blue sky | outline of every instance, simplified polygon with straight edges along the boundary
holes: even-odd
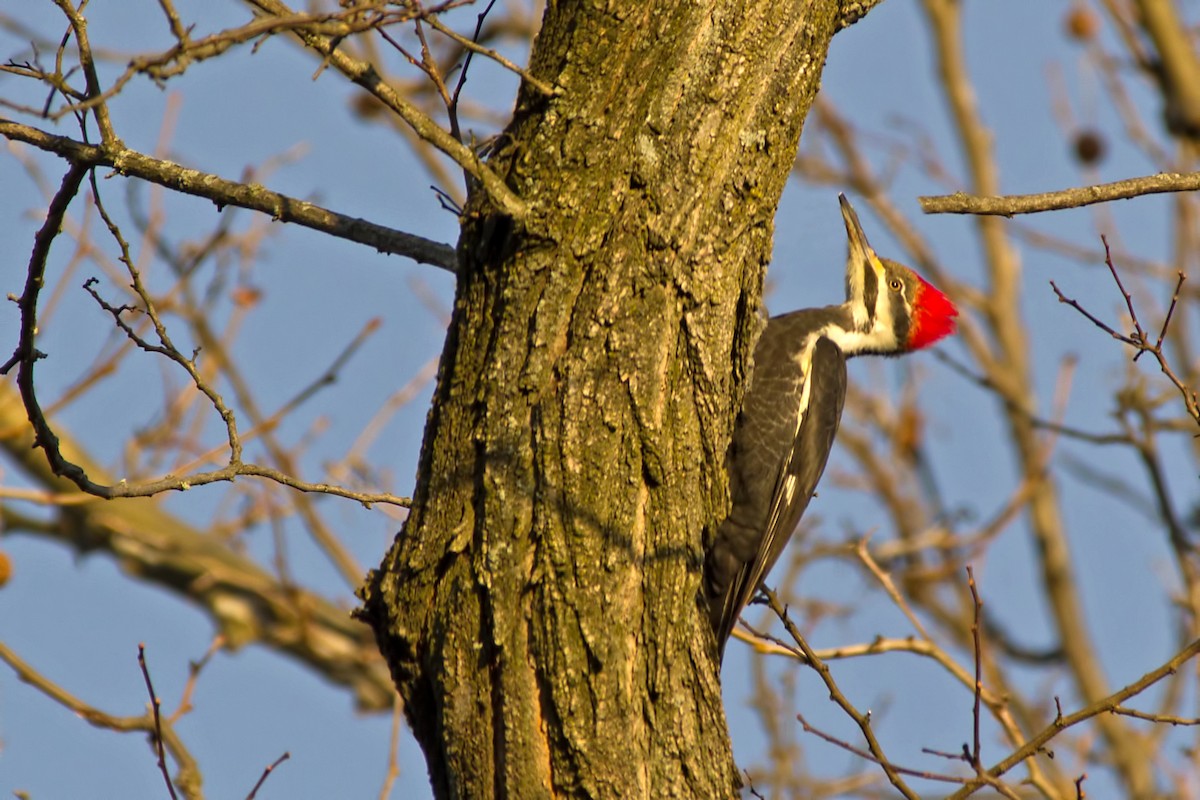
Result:
[[[302,152],[262,181],[273,189],[450,244],[457,238],[455,217],[439,207],[430,182],[394,132],[353,118],[345,99],[353,92],[330,70],[313,81],[314,61],[281,38],[194,67],[163,90],[137,80],[113,104],[115,125],[130,147],[153,152],[168,108],[179,103],[167,157],[229,177],[284,152]],[[449,309],[453,288],[449,274],[294,227],[271,224],[259,256],[239,274],[263,292],[262,307],[248,321],[237,348],[265,408],[276,408],[319,375],[370,317],[383,325],[312,409],[298,413],[281,434],[293,439],[323,414],[325,425],[303,468],[317,478],[323,461],[339,456],[384,399],[440,351],[444,327],[435,304]],[[144,641],[159,694],[173,708],[186,678],[188,660],[202,656],[213,632],[207,620],[184,603],[123,577],[105,555],[79,556],[36,537],[5,535],[0,544],[16,565],[13,580],[0,590],[0,639],[71,692],[114,714],[139,714],[146,700],[135,649]],[[260,797],[376,797],[386,766],[389,718],[356,716],[349,699],[283,658],[250,648],[213,659],[180,732],[201,763],[209,797],[245,796],[263,768],[286,749],[293,757],[270,778]],[[1062,3],[981,1],[965,4],[966,46],[980,105],[992,130],[1006,192],[1040,191],[1083,183],[1052,111],[1056,74],[1079,104],[1076,113],[1113,134],[1099,180],[1111,180],[1155,171],[1123,138],[1077,48],[1061,35]],[[1067,481],[1061,486],[1089,620],[1114,688],[1159,664],[1172,651],[1160,583],[1173,569],[1157,526],[1086,486]],[[0,795],[23,789],[35,797],[163,797],[166,793],[142,737],[93,729],[0,669]],[[931,46],[915,2],[889,0],[833,42],[822,89],[861,128],[901,138],[918,126],[954,173],[961,173],[944,105],[934,86]],[[1068,418],[1082,429],[1111,430],[1109,388],[1125,364],[1115,345],[1053,299],[1049,278],[1099,312],[1114,314],[1119,300],[1103,272],[1023,247],[1025,306],[1044,413],[1063,357],[1080,357]],[[853,364],[852,376],[886,392],[918,369],[938,459],[934,467],[950,502],[991,512],[1012,488],[1012,464],[992,405],[974,388],[927,355],[902,364]],[[970,736],[970,695],[909,655],[837,664],[838,679],[861,708],[882,708],[904,724],[883,734],[893,760],[935,768],[920,747],[954,750]],[[780,204],[768,306],[774,312],[840,300],[844,238],[833,187],[802,187],[793,181]],[[123,437],[160,407],[163,368],[143,358],[60,418],[104,460],[118,460]],[[38,367],[47,397],[67,386],[114,338],[111,326],[79,286],[82,274],[73,277],[39,344],[51,357]],[[1032,645],[1048,639],[1029,542],[1017,525],[976,568],[990,608]],[[1102,230],[1145,259],[1169,258],[1168,201],[1160,196],[1115,206],[1112,228],[1090,211],[1065,212],[1027,223],[1096,249]],[[954,275],[977,279],[981,270],[973,226],[963,217],[920,217],[916,196],[942,191],[909,164],[897,168],[891,192]],[[878,611],[821,627],[818,647],[909,633],[884,595],[832,561],[805,574],[805,591],[837,602],[874,592]],[[0,235],[7,256],[0,271],[4,291],[18,294],[41,200],[12,150],[0,153]],[[92,41],[125,52],[170,44],[153,0],[91,6]],[[428,400],[428,387],[387,428],[369,452],[373,464],[395,475],[395,492],[409,494]],[[393,538],[394,519],[328,499],[322,505],[361,564],[374,567]],[[738,757],[746,766],[761,760],[762,736],[744,703],[750,688],[745,648],[734,643],[723,678]],[[813,510],[832,539],[848,526],[867,531],[885,519],[872,503],[827,481]],[[218,211],[202,199],[167,196],[168,237],[196,238],[216,224]],[[348,589],[300,535],[291,546],[292,566],[305,581],[354,604]],[[423,759],[405,734],[395,798],[428,797]],[[797,703],[811,721],[847,732],[812,675],[804,674]],[[246,19],[239,3],[179,3],[205,33]],[[466,90],[478,103],[511,96],[513,80],[481,62]],[[1168,441],[1181,507],[1197,500],[1194,470],[1185,459],[1186,440]],[[1059,453],[1121,469],[1127,454],[1063,442]],[[170,509],[204,520],[218,489],[170,498]],[[58,37],[62,27],[49,3],[22,9],[33,27]],[[0,342],[16,342],[17,308],[6,303],[0,311]],[[810,759],[842,764],[849,757],[807,737]],[[873,244],[885,256],[895,246],[869,214],[862,217]],[[24,57],[28,45],[0,31],[0,57]],[[250,551],[269,560],[272,540],[266,531],[247,541]],[[124,183],[115,177],[101,186],[114,205],[123,198]],[[48,182],[57,184],[62,164],[41,157]],[[0,76],[0,96],[21,91],[13,76]],[[62,270],[70,248],[64,240],[55,251],[55,269]],[[3,464],[0,484],[22,485],[10,466]],[[1152,94],[1136,95],[1154,121]],[[238,229],[262,220],[241,211]],[[1004,751],[991,739],[992,760]]]

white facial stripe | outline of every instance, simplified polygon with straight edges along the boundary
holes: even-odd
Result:
[[[831,326],[823,331],[824,335],[832,341],[848,356],[866,352],[890,353],[899,351],[905,343],[897,341],[895,312],[892,303],[898,299],[907,309],[911,318],[911,298],[891,288],[888,281],[896,276],[889,276],[884,264],[872,255],[869,264],[874,271],[878,282],[878,289],[873,316],[866,315],[851,301],[855,326],[849,330],[843,330],[836,326]],[[897,294],[903,295],[896,299]]]
[[[858,240],[852,237],[850,241],[850,249],[849,258],[851,265],[847,272],[847,297],[851,304],[853,315],[853,324],[855,328],[863,329],[869,324],[868,313],[863,299],[866,292],[865,279],[865,269],[875,269],[875,261],[874,254],[861,248]]]
[[[895,319],[892,310],[892,296],[894,292],[890,285],[886,270],[878,258],[872,258],[872,267],[875,271],[878,281],[879,289],[876,299],[876,307],[874,317],[874,324],[870,332],[872,334],[881,334],[885,332],[889,337],[893,336]]]

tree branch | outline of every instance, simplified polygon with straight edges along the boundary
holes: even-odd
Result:
[[[1163,173],[1102,184],[1034,194],[998,196],[973,196],[959,191],[951,195],[923,196],[918,199],[925,214],[951,213],[1002,216],[1011,217],[1015,215],[1082,207],[1093,204],[1160,193],[1192,191],[1200,189],[1200,172],[1186,173]]]
[[[1121,333],[1102,321],[1086,309],[1077,301],[1064,295],[1052,280],[1050,284],[1059,301],[1071,306],[1096,326],[1117,340],[1132,347],[1137,351],[1133,357],[1134,362],[1145,352],[1151,353],[1157,361],[1161,370],[1181,394],[1187,414],[1200,426],[1200,394],[1184,383],[1175,372],[1163,350],[1163,345],[1187,275],[1181,271],[1177,272],[1174,291],[1156,341],[1151,343],[1150,335],[1142,325],[1137,315],[1130,292],[1126,289],[1114,264],[1106,236],[1101,236],[1105,250],[1105,262],[1124,300],[1134,330],[1129,334]]]
[[[1185,663],[1200,654],[1200,639],[1192,642],[1169,660],[1154,670],[1147,673],[1138,680],[1079,711],[1066,716],[1059,715],[1053,722],[1029,740],[1020,748],[988,770],[985,775],[996,779],[1025,759],[1031,758],[1043,749],[1047,743],[1064,730],[1106,712],[1115,714],[1123,701],[1144,691],[1165,677],[1174,673]],[[967,797],[984,783],[973,781],[951,796],[951,800]]]
[[[0,135],[56,154],[81,167],[111,167],[121,174],[210,200],[220,209],[228,204],[272,215],[275,220],[292,223],[372,247],[382,253],[399,255],[453,272],[457,265],[456,251],[451,246],[329,210],[314,204],[271,191],[256,183],[244,184],[157,158],[127,148],[118,140],[113,146],[97,146],[0,118]]]
[[[525,202],[514,193],[497,174],[488,167],[474,150],[462,144],[416,106],[403,97],[381,77],[370,62],[357,59],[338,49],[338,39],[316,33],[303,26],[299,26],[292,31],[307,46],[322,56],[325,62],[331,65],[349,79],[375,97],[404,120],[417,135],[447,155],[475,179],[500,210],[515,219],[523,218],[527,210]],[[292,16],[294,12],[285,4],[276,0],[246,0],[254,7],[267,14]]]
[[[26,532],[60,542],[82,552],[100,551],[111,555],[120,568],[133,578],[174,593],[200,607],[212,620],[232,651],[256,641],[277,652],[289,655],[327,679],[352,691],[360,708],[373,711],[391,708],[395,691],[368,627],[351,620],[348,612],[320,595],[291,584],[286,586],[251,560],[219,544],[216,539],[163,509],[161,504],[144,500],[116,503],[95,499],[70,505],[60,524],[30,526],[7,506],[0,506],[0,522],[9,534]],[[32,447],[32,433],[25,422],[21,404],[15,392],[0,382],[0,430],[10,432],[0,439],[0,446],[30,479],[54,492],[70,493],[74,488],[66,479],[56,476]],[[81,443],[60,430],[64,446],[87,473],[100,481],[112,482],[102,467],[91,459]]]
[[[818,674],[829,691],[831,699],[854,721],[868,744],[870,752],[896,790],[905,797],[916,800],[917,796],[904,782],[897,768],[887,758],[871,726],[869,712],[865,715],[858,711],[837,685],[828,666],[818,657],[789,616],[787,610],[772,590],[764,586],[763,590],[770,608],[782,621],[789,634],[803,653],[807,662]]]
[[[8,665],[21,681],[31,686],[56,703],[69,710],[93,726],[120,732],[146,732],[156,740],[159,762],[171,796],[175,798],[174,786],[176,782],[187,798],[201,798],[202,777],[197,762],[169,721],[160,719],[157,697],[153,696],[153,709],[139,716],[116,716],[103,711],[74,696],[24,660],[12,649],[0,641],[0,660]],[[164,748],[169,750],[177,765],[177,774],[174,784],[166,770]],[[149,673],[143,673],[149,686]],[[141,649],[139,645],[139,662],[141,659]]]

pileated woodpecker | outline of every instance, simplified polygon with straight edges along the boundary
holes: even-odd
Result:
[[[707,554],[704,586],[720,656],[740,614],[780,555],[805,510],[821,477],[837,431],[846,392],[846,359],[861,354],[898,355],[929,345],[954,331],[957,309],[947,297],[911,270],[895,262],[879,258],[872,249],[846,196],[838,195],[850,245],[846,268],[846,302],[841,305],[798,310],[769,319],[756,347],[753,370],[727,456],[732,507]]]

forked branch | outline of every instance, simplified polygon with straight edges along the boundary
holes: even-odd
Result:
[[[1179,271],[1171,300],[1157,336],[1153,341],[1138,318],[1130,292],[1126,290],[1113,262],[1106,237],[1101,236],[1105,251],[1105,262],[1124,300],[1133,330],[1128,334],[1120,332],[1101,320],[1082,306],[1079,302],[1066,296],[1052,280],[1050,284],[1059,301],[1069,305],[1098,327],[1115,339],[1135,349],[1134,362],[1147,352],[1154,356],[1161,370],[1181,394],[1188,415],[1200,426],[1200,398],[1196,390],[1183,383],[1171,366],[1162,347],[1186,277],[1185,273]]]

